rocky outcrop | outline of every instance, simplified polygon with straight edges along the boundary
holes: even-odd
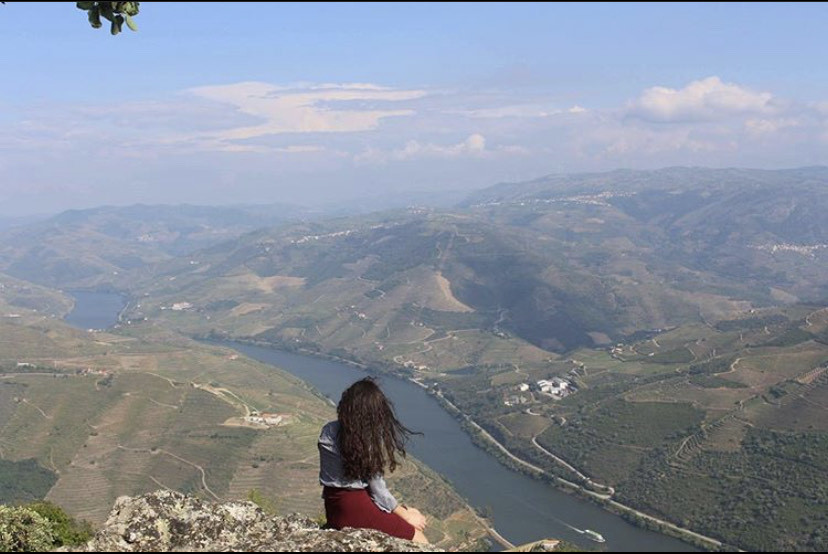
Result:
[[[394,538],[378,531],[349,529],[340,531],[321,529],[317,523],[303,516],[295,515],[284,517],[269,516],[253,503],[236,501],[216,503],[169,491],[159,491],[137,497],[122,497],[117,500],[107,521],[94,539],[82,547],[70,550],[77,552],[134,552],[167,551],[192,552],[197,551],[312,552],[327,551],[348,552],[433,551],[432,547],[417,545],[411,542]]]

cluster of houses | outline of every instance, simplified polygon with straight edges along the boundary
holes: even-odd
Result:
[[[17,361],[15,367],[16,370],[24,371],[29,370],[37,370],[43,373],[48,373],[58,375],[65,377],[70,375],[81,376],[91,375],[96,376],[108,376],[113,375],[111,371],[103,369],[97,369],[89,367],[72,369],[73,368],[59,368],[57,361],[47,366],[40,366],[34,363],[22,361]]]
[[[188,310],[193,308],[192,304],[188,302],[177,302],[169,306],[161,306],[160,310],[166,310],[168,309],[174,311],[183,311]]]
[[[614,346],[610,348],[610,354],[613,356],[620,355],[624,353],[624,345],[621,343],[619,343]]]
[[[555,377],[549,380],[544,379],[537,381],[536,384],[540,392],[562,397],[568,396],[572,391],[572,385],[569,380],[559,377]]]
[[[523,404],[527,404],[531,402],[533,398],[522,395],[514,394],[505,396],[507,397],[504,400],[504,405],[509,406],[519,405]]]
[[[267,426],[279,426],[287,423],[286,416],[282,414],[269,413],[265,412],[260,413],[254,411],[249,415],[244,417],[244,422]]]
[[[550,379],[542,379],[533,384],[521,383],[515,387],[516,392],[508,393],[504,398],[504,405],[511,406],[529,404],[535,400],[531,392],[537,392],[557,400],[568,396],[578,390],[569,379],[558,377],[554,377]]]
[[[108,376],[112,374],[112,372],[107,370],[101,369],[95,369],[87,367],[88,368],[81,369],[76,371],[76,374],[81,375],[93,375]]]
[[[350,305],[348,308],[351,310],[352,314],[358,318],[358,319],[365,320],[367,319],[367,314],[363,312],[358,311],[357,306],[355,305]]]
[[[418,364],[412,360],[408,360],[402,363],[403,367],[420,371],[428,371],[429,367],[424,364]]]
[[[411,369],[419,371],[429,371],[429,366],[425,364],[419,364],[412,360],[404,360],[402,356],[398,355],[393,358],[394,362],[408,369]],[[381,348],[377,347],[381,350]]]

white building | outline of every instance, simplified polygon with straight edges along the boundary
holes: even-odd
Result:
[[[517,405],[521,404],[525,404],[529,402],[529,399],[521,395],[509,395],[504,401],[504,405],[509,406]]]
[[[560,377],[556,377],[549,380],[541,380],[537,381],[537,385],[542,392],[550,394],[560,395],[569,390],[571,385],[569,381]]]
[[[255,413],[251,415],[244,418],[246,422],[251,423],[272,426],[277,426],[281,424],[283,420],[283,416],[278,414],[265,413],[257,414]]]

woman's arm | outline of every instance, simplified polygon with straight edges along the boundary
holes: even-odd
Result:
[[[368,481],[369,494],[374,502],[381,510],[396,514],[406,521],[418,530],[422,531],[426,525],[426,518],[419,510],[399,504],[388,488],[383,476],[379,475]]]
[[[382,475],[378,475],[368,481],[368,487],[369,493],[374,503],[383,511],[391,513],[398,507],[398,502],[388,489],[387,485]]]
[[[371,496],[371,500],[383,511],[398,515],[419,531],[425,530],[426,522],[425,516],[417,509],[400,504],[388,488],[382,475],[378,475],[368,482],[368,492]]]

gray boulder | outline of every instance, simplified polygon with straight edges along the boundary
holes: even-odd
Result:
[[[260,552],[317,552],[321,551],[348,552],[434,551],[433,547],[416,545],[412,542],[391,537],[378,531],[360,529],[322,530],[317,523],[303,516],[293,515],[282,517],[268,515],[252,502],[235,501],[216,503],[170,491],[158,491],[137,497],[121,497],[117,499],[108,519],[95,538],[85,545],[67,550],[77,552],[156,552],[160,551],[187,552],[245,551]]]

